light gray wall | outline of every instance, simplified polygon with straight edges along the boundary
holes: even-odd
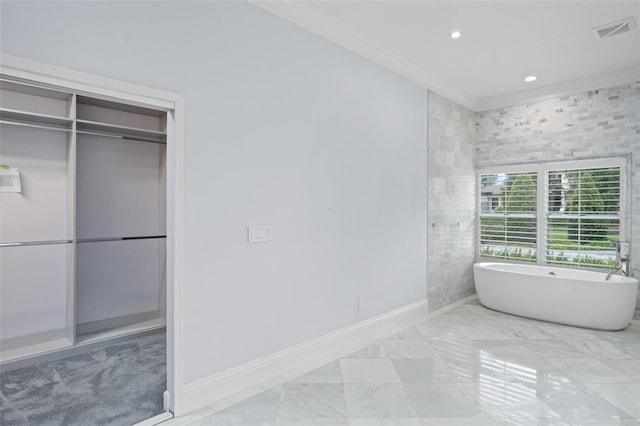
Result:
[[[630,228],[631,274],[640,277],[640,171],[640,94],[640,82],[632,84],[592,91],[478,113],[478,132],[476,142],[476,166],[481,167],[501,164],[586,158],[595,158],[605,156],[630,156],[629,171],[630,182],[628,202],[631,206],[627,217]]]
[[[474,293],[473,266],[475,255],[475,196],[474,146],[476,117],[475,113],[437,94],[429,92],[428,200],[428,297],[430,310],[442,307]]]
[[[187,383],[419,300],[426,297],[427,137],[427,91],[397,76],[252,5],[232,2],[1,2],[1,51],[14,55],[183,94],[186,100],[184,333],[185,379]],[[246,241],[247,225],[268,224],[273,227],[273,242],[249,245]],[[357,298],[361,298],[366,309],[357,313]]]

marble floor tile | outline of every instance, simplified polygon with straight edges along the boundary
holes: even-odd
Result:
[[[263,385],[257,385],[234,394],[209,405],[208,407],[217,413],[229,408],[256,396],[262,393],[282,384],[282,380],[278,380],[278,383],[274,385],[270,385],[270,382],[267,382]]]
[[[342,374],[339,361],[334,361],[307,373],[289,380],[289,383],[342,383],[343,381]]]
[[[442,358],[447,365],[456,379],[456,382],[466,383],[489,382],[508,382],[509,376],[506,370],[506,365],[505,361],[493,357],[488,354],[482,354],[478,359],[469,358],[468,360],[456,358]]]
[[[162,422],[162,426],[200,426],[202,421],[206,418],[214,414],[214,411],[208,407],[204,407],[204,408],[196,410],[192,412],[185,415]]]
[[[530,341],[516,340],[510,339],[508,340],[474,340],[473,342],[481,351],[485,352],[494,357],[499,358],[507,357],[520,358],[531,358],[540,357],[540,354],[531,346]]]
[[[613,359],[607,360],[600,360],[604,363],[614,369],[626,375],[636,382],[640,384],[640,359],[625,360]]]
[[[532,327],[528,328],[521,326],[512,326],[514,327],[491,325],[487,325],[480,327],[459,327],[460,331],[470,340],[519,340],[532,339],[538,337],[544,337],[544,333]]]
[[[275,422],[275,426],[349,426],[349,419],[345,418],[277,418]]]
[[[423,426],[421,420],[417,418],[349,418],[349,426]]]
[[[275,418],[244,417],[240,416],[236,417],[223,417],[212,415],[186,425],[189,426],[275,426]]]
[[[399,383],[400,380],[391,360],[387,359],[342,359],[340,362],[344,383]]]
[[[417,358],[436,358],[439,357],[428,340],[408,340],[386,340],[382,342],[384,348],[385,348],[388,358],[398,359]]]
[[[477,341],[463,340],[435,339],[428,340],[440,358],[446,361],[450,360],[469,361],[475,362],[492,357],[488,352],[484,350],[479,346]]]
[[[497,424],[490,418],[451,418],[436,417],[432,418],[422,418],[421,421],[423,426],[496,426]]]
[[[635,383],[633,384],[592,384],[586,386],[596,394],[635,418],[640,420],[640,384]]]
[[[223,417],[228,418],[249,418],[274,419],[276,415],[276,411],[283,391],[282,385],[262,392],[258,394],[219,411],[215,413],[215,417],[219,418]]]
[[[589,329],[576,327],[560,324],[545,322],[540,322],[537,326],[538,328],[559,340],[579,340],[591,338],[593,337],[593,330]]]
[[[582,384],[566,384],[553,388],[548,388],[543,392],[539,392],[538,395],[545,403],[566,420],[570,422],[584,418],[595,419],[632,419],[630,415],[595,393]]]
[[[457,377],[451,370],[443,360],[439,359],[394,359],[392,361],[400,379],[404,383],[418,382],[419,383],[453,383],[457,381]]]
[[[459,340],[466,339],[466,337],[462,332],[459,327],[448,325],[437,325],[425,324],[412,327],[400,333],[391,336],[388,340],[409,340],[432,339],[436,338],[454,340],[461,339]]]
[[[318,369],[324,366],[333,362],[342,357],[331,355],[321,355],[312,361],[286,371],[278,376],[284,379],[284,381],[289,381]]]
[[[634,358],[632,354],[626,352],[618,343],[611,342],[600,339],[587,338],[589,339],[573,340],[566,340],[566,343],[577,349],[582,353],[585,353],[587,357],[598,359],[632,359]]]
[[[640,426],[640,420],[628,419],[588,419],[584,418],[567,422],[572,426]]]
[[[492,417],[492,419],[497,426],[570,426],[570,423],[559,417],[553,417],[549,418],[545,417],[524,417],[526,418],[515,416],[505,416],[503,417]]]
[[[178,426],[446,426],[548,425],[640,426],[640,322],[634,322],[623,331],[611,332],[584,329],[522,318],[489,310],[476,303],[468,303],[427,319],[388,338],[365,339],[362,347],[342,351],[321,365],[317,362],[281,376],[289,380],[261,393],[219,412],[206,412],[189,423],[174,423]],[[43,384],[60,379],[70,364],[58,371],[43,373]]]
[[[413,407],[402,384],[345,384],[345,396],[349,418],[413,418],[418,417]]]
[[[535,358],[533,359],[521,359],[509,359],[505,360],[505,370],[510,380],[520,383],[533,389],[543,391],[549,387],[558,387],[564,384],[575,383],[576,380],[547,360]]]
[[[459,310],[452,311],[436,316],[430,319],[429,323],[433,325],[465,326],[478,326],[482,319],[481,315],[476,314],[471,312],[465,312],[464,310],[458,309]]]
[[[482,408],[480,404],[474,397],[469,389],[462,384],[441,384],[419,383],[405,383],[404,386],[408,396],[419,417],[487,417],[486,412]]]
[[[351,359],[372,359],[389,358],[389,355],[387,351],[382,342],[377,342],[352,353],[345,357]]]
[[[287,383],[282,386],[282,393],[277,413],[277,418],[343,418],[347,417],[345,402],[345,396],[344,389],[342,384],[335,384],[313,383],[308,384],[300,383]]]
[[[569,376],[573,378],[576,382],[588,384],[603,383],[634,383],[633,379],[626,375],[610,367],[604,363],[596,359],[583,359],[571,360],[558,359],[549,361],[563,371]]]
[[[574,345],[570,345],[566,340],[531,340],[527,342],[532,351],[542,358],[549,359],[581,359],[589,357],[589,353],[583,348],[580,348]]]
[[[633,357],[635,359],[640,359],[640,341],[634,340],[634,341],[622,343],[619,343],[618,346],[624,353],[629,355]]]
[[[633,322],[622,330],[616,331],[590,330],[590,332],[594,338],[614,343],[623,343],[627,342],[640,341],[640,322]]]
[[[561,420],[561,416],[538,398],[536,390],[517,382],[501,383],[491,383],[486,382],[466,385],[471,389],[472,393],[490,417],[495,418],[509,417],[525,419],[536,419],[540,418]]]

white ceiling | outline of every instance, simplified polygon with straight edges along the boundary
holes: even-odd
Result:
[[[632,16],[640,27],[640,0],[628,1],[601,0],[597,1],[526,1],[518,0],[486,1],[402,1],[398,0],[368,1],[339,0],[335,1],[257,1],[256,4],[476,111],[640,80],[640,28],[606,39],[597,39],[591,28]],[[523,78],[530,74],[538,75],[538,81],[524,84]],[[452,40],[449,35],[454,29],[463,32],[460,39]]]

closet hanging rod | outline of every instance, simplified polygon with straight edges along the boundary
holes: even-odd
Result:
[[[44,245],[67,244],[72,243],[74,240],[46,240],[44,241],[38,241],[18,242],[0,243],[0,247],[8,247],[25,246]]]
[[[78,239],[76,240],[78,243],[93,242],[97,242],[120,241],[134,240],[153,239],[157,239],[166,238],[166,235],[154,235],[152,236],[144,236],[122,237],[95,238]]]
[[[166,145],[166,141],[161,141],[156,139],[140,137],[106,133],[99,132],[95,132],[84,130],[77,130],[76,133],[79,134],[107,137],[109,138],[142,142],[156,143]]]
[[[5,120],[0,120],[0,124],[4,124],[9,125],[22,127],[35,128],[41,129],[58,131],[70,133],[72,130],[68,128],[62,127],[51,126],[35,124],[24,122]]]

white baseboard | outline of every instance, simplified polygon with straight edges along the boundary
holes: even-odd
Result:
[[[94,321],[78,324],[76,326],[76,335],[79,336],[96,333],[106,330],[111,330],[116,328],[123,327],[157,319],[162,317],[160,309],[159,310],[151,311],[126,315],[114,318],[110,318]]]
[[[292,347],[246,364],[227,370],[184,386],[180,411],[175,413],[178,416],[230,398],[234,395],[261,384],[286,375],[290,371],[312,365],[322,359],[338,359],[376,340],[385,338],[426,318],[428,311],[428,304],[426,299],[387,313]]]

